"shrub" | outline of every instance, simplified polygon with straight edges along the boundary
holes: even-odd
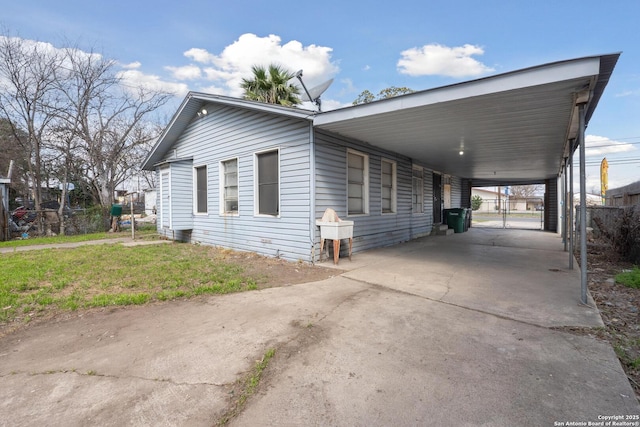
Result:
[[[483,201],[482,197],[478,195],[474,195],[471,200],[471,204],[472,210],[476,211],[477,210],[480,208],[483,202]]]

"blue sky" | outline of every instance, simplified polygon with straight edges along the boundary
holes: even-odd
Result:
[[[154,84],[177,92],[170,115],[189,89],[239,97],[238,82],[249,75],[252,64],[280,63],[293,71],[304,69],[304,79],[309,87],[334,77],[334,83],[322,97],[324,110],[348,105],[365,89],[375,93],[389,86],[405,86],[417,91],[565,59],[617,52],[623,53],[588,128],[587,189],[599,188],[598,164],[605,155],[609,162],[609,188],[640,180],[640,37],[637,30],[640,5],[638,0],[617,0],[609,2],[591,0],[485,1],[333,1],[312,2],[225,0],[168,2],[139,0],[105,2],[32,0],[28,2],[0,0],[0,25],[11,35],[50,43],[58,47],[70,42],[85,50],[94,50],[118,61],[123,77],[133,83]]]

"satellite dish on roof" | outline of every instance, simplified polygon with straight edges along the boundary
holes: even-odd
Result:
[[[305,92],[301,97],[302,101],[308,101],[312,102],[318,106],[318,111],[321,111],[321,102],[320,97],[328,88],[333,82],[333,78],[318,85],[308,90],[302,79],[303,70],[299,70],[295,75],[299,80],[302,85]]]

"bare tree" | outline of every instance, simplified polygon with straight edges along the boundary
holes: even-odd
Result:
[[[6,176],[13,161],[13,169],[11,179],[11,188],[19,195],[27,197],[28,193],[28,184],[29,180],[28,171],[28,163],[24,156],[22,140],[26,139],[26,133],[19,131],[17,139],[13,128],[7,119],[0,118],[0,176]]]
[[[535,197],[539,195],[542,190],[542,185],[519,185],[517,186],[511,186],[511,196],[518,199],[526,199]]]
[[[97,199],[104,208],[108,208],[114,201],[114,195],[117,186],[123,183],[129,175],[132,168],[138,167],[140,159],[136,154],[136,149],[150,141],[156,137],[143,120],[148,115],[166,103],[171,95],[165,93],[153,92],[139,87],[134,94],[123,92],[114,97],[111,92],[99,94],[93,98],[90,108],[91,112],[86,116],[81,124],[81,137],[87,161],[90,169],[91,179]]]
[[[95,202],[102,206],[106,223],[110,206],[115,202],[115,190],[132,176],[139,167],[143,157],[142,149],[155,139],[160,127],[148,124],[152,114],[166,103],[174,95],[144,87],[128,88],[114,70],[115,61],[104,59],[101,55],[82,53],[78,50],[69,50],[67,59],[73,72],[72,82],[63,91],[69,105],[67,124],[79,142],[80,155],[86,164],[86,177],[91,186],[91,192]]]
[[[14,137],[22,146],[24,157],[28,159],[28,173],[34,197],[35,209],[39,212],[42,199],[42,162],[43,140],[51,120],[50,106],[55,103],[56,91],[56,70],[61,66],[61,55],[48,44],[26,40],[5,34],[0,37],[0,113],[7,119]],[[18,137],[22,131],[26,134],[24,138]],[[42,228],[38,220],[40,233]]]
[[[33,190],[36,209],[40,211],[42,182],[49,179],[62,190],[59,215],[64,233],[64,211],[70,174],[78,178],[83,173],[82,181],[89,184],[95,202],[101,205],[106,213],[114,200],[115,190],[138,168],[143,156],[141,149],[154,140],[160,128],[148,123],[151,115],[168,101],[174,94],[143,87],[127,87],[115,68],[116,62],[94,52],[85,52],[73,45],[58,49],[49,44],[6,36],[0,36],[0,116],[4,116],[16,141],[20,142],[24,158],[28,159],[29,185]]]

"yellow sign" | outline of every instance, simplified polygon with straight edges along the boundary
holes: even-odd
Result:
[[[608,189],[608,163],[605,157],[602,159],[600,171],[601,175],[601,193],[602,203],[604,206],[605,202],[606,193]]]

